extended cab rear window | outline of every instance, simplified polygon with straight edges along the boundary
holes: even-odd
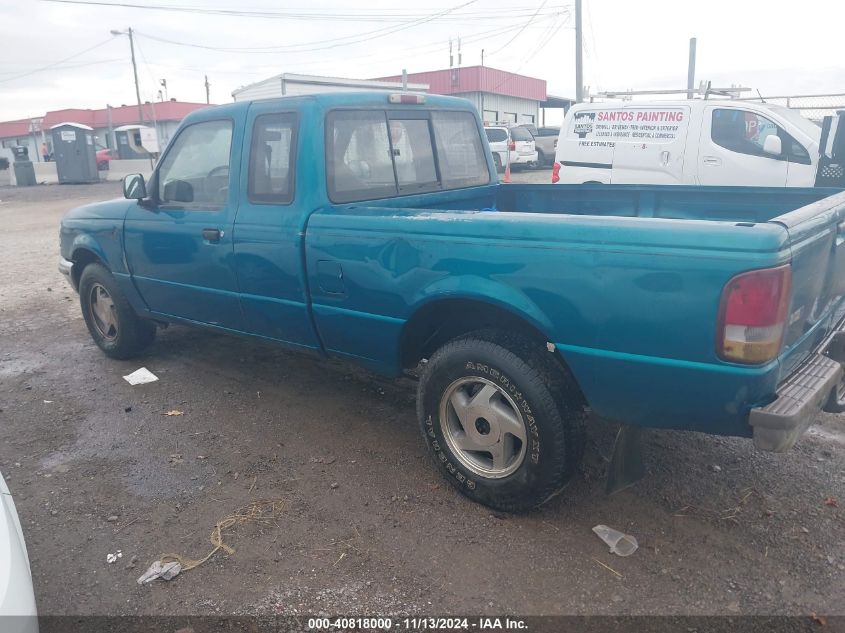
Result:
[[[490,183],[490,177],[486,158],[474,116],[468,112],[395,110],[340,110],[328,113],[326,143],[327,179],[329,198],[336,203],[351,202],[476,186]]]

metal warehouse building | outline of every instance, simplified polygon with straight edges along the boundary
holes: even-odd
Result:
[[[485,66],[466,67],[408,74],[408,82],[428,84],[430,93],[463,97],[473,102],[484,120],[489,122],[500,121],[541,124],[540,115],[541,104],[547,107],[565,107],[561,105],[547,105],[546,81]],[[383,81],[401,81],[401,76],[377,78]]]

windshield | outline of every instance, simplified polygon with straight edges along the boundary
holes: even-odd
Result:
[[[809,137],[818,143],[820,141],[821,129],[818,125],[808,119],[804,118],[798,111],[781,106],[771,106],[772,110],[785,119],[794,125]]]

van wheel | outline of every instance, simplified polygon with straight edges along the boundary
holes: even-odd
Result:
[[[153,322],[138,317],[112,275],[102,264],[92,263],[85,267],[80,278],[79,287],[80,303],[84,319],[93,340],[107,356],[117,359],[126,359],[136,355],[150,345],[155,337],[156,327]]]
[[[497,173],[501,173],[503,170],[501,162],[501,160],[498,154],[493,154],[494,163],[495,167]]]
[[[569,374],[545,348],[523,337],[495,330],[487,330],[469,334],[449,342],[434,353],[424,368],[418,387],[417,412],[422,431],[435,462],[450,483],[470,499],[501,511],[520,512],[536,508],[561,491],[574,474],[583,454],[585,412],[579,390]]]
[[[542,168],[546,163],[546,158],[542,150],[537,150],[538,156],[537,162],[535,163],[534,167],[537,168]]]

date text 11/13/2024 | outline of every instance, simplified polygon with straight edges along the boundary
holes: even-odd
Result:
[[[485,617],[476,618],[458,617],[410,617],[395,619],[384,617],[348,617],[326,618],[309,618],[306,630],[315,631],[400,630],[405,631],[448,630],[527,630],[527,624],[523,619],[504,617]]]

